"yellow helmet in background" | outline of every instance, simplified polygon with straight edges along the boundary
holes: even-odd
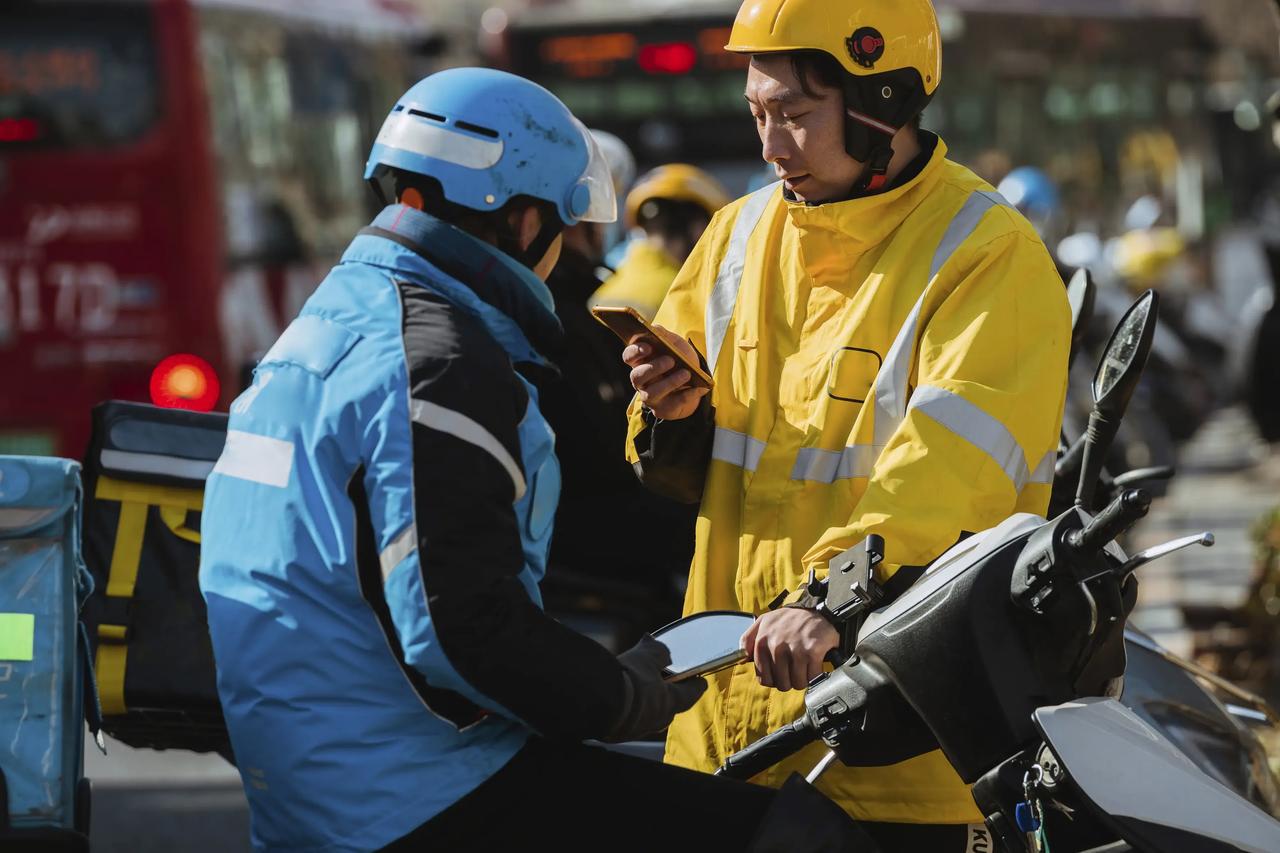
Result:
[[[919,74],[925,95],[932,95],[941,80],[941,41],[935,12],[930,0],[746,0],[737,14],[726,51],[749,54],[809,50],[823,51],[836,58],[848,73],[857,77],[866,77],[899,70],[914,70]]]
[[[1176,261],[1182,257],[1187,247],[1185,241],[1177,229],[1169,227],[1152,227],[1154,228],[1132,230],[1117,238],[1112,249],[1112,265],[1116,272],[1134,289],[1143,289],[1157,286]]]
[[[745,0],[738,12],[725,50],[747,54],[791,53],[814,50],[832,56],[844,71],[845,147],[851,157],[868,165],[854,190],[875,190],[883,186],[892,154],[891,137],[921,114],[941,81],[941,40],[936,15],[930,0]]]
[[[723,186],[707,172],[687,164],[667,164],[653,169],[641,176],[628,194],[625,201],[625,215],[628,228],[638,225],[641,207],[649,200],[662,199],[694,203],[707,211],[708,218],[731,200]]]

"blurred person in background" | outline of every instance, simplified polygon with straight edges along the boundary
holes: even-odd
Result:
[[[1270,191],[1263,194],[1259,201],[1257,218],[1269,287],[1261,290],[1253,301],[1253,316],[1249,322],[1253,330],[1251,347],[1246,358],[1245,399],[1264,439],[1270,442],[1280,442],[1280,367],[1280,174],[1270,177]],[[1273,144],[1280,150],[1280,92],[1276,92],[1269,99],[1266,106]]]
[[[592,129],[591,133],[609,165],[614,184],[616,197],[623,200],[635,180],[637,169],[634,154],[623,140],[616,135],[599,129]],[[603,224],[604,244],[600,256],[605,259],[626,238],[625,225],[620,218],[614,222]]]
[[[728,193],[714,178],[704,171],[688,164],[669,164],[655,168],[641,177],[626,198],[625,214],[628,227],[642,231],[644,236],[632,240],[618,269],[592,297],[592,304],[632,307],[651,320],[674,279],[715,213],[729,201]]]
[[[999,148],[986,148],[973,156],[970,167],[975,174],[992,185],[997,186],[1009,173],[1015,167],[1008,153]]]
[[[669,622],[678,616],[685,572],[692,554],[695,509],[653,493],[640,483],[631,467],[617,452],[626,438],[626,409],[632,393],[627,366],[618,360],[618,338],[591,315],[587,303],[610,272],[602,265],[611,223],[580,222],[566,229],[560,259],[547,279],[565,335],[548,354],[561,375],[541,383],[540,408],[555,432],[562,484],[550,554],[550,580],[587,581],[562,591],[576,597],[578,591],[599,597],[601,589],[589,581],[606,578],[612,585],[612,611],[622,611],[621,594],[633,591],[641,630]],[[624,143],[609,133],[591,131],[608,163],[619,198],[634,178],[634,161]],[[641,549],[618,547],[628,539],[638,517],[664,532]],[[555,598],[562,590],[548,588],[549,607],[574,606],[575,601]]]
[[[566,226],[615,216],[612,180],[591,136],[558,99],[538,85],[498,70],[457,68],[428,77],[407,91],[384,122],[364,171],[383,199],[390,183],[394,200],[364,229],[259,365],[253,386],[232,405],[226,447],[208,481],[202,520],[201,582],[218,669],[218,691],[251,809],[253,841],[259,849],[351,851],[524,849],[543,826],[544,840],[570,849],[670,847],[676,839],[700,849],[744,849],[775,803],[793,817],[786,795],[586,746],[582,739],[628,740],[662,728],[706,686],[700,678],[674,685],[662,677],[668,650],[650,637],[618,657],[542,612],[539,593],[560,485],[552,435],[526,374],[541,372],[561,332],[544,280],[556,262]],[[802,785],[798,804],[835,818],[833,832],[857,831],[838,809]]]
[[[1059,193],[1056,185],[1043,170],[1030,166],[1023,166],[1012,170],[998,183],[997,190],[1006,201],[1026,217],[1047,245],[1053,245],[1062,227],[1062,208]]]
[[[1065,289],[1034,228],[978,176],[947,158],[947,147],[936,135],[919,129],[919,119],[941,76],[940,34],[929,0],[746,0],[738,14],[726,49],[750,56],[745,92],[763,150],[781,182],[727,206],[714,217],[655,317],[669,345],[705,362],[716,383],[710,394],[642,339],[623,350],[637,392],[631,411],[628,456],[652,487],[701,506],[685,611],[745,610],[758,616],[741,641],[754,664],[719,673],[694,708],[676,718],[668,732],[667,761],[703,771],[803,714],[803,691],[839,644],[842,627],[824,618],[805,582],[858,550],[870,533],[884,536],[886,555],[876,574],[889,599],[908,587],[928,563],[967,534],[990,528],[1019,510],[1043,515],[1048,505],[1067,378],[1070,320]],[[933,749],[884,767],[831,767],[816,784],[864,824],[885,850],[940,851],[990,849],[994,846],[968,788],[939,751]],[[822,744],[802,751],[756,777],[775,786],[793,770],[812,768],[823,755]]]

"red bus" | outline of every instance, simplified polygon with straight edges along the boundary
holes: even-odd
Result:
[[[387,107],[424,69],[422,48],[430,39],[414,7],[406,0],[8,0],[0,10],[0,453],[82,455],[92,405],[104,399],[159,400],[188,408],[224,406],[238,391],[241,367],[268,345],[370,213],[372,199],[358,172]],[[152,376],[163,361],[168,372]]]

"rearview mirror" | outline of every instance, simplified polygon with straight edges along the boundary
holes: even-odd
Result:
[[[1098,479],[1102,472],[1104,460],[1116,435],[1121,419],[1138,384],[1151,349],[1158,313],[1158,297],[1154,291],[1148,289],[1127,311],[1115,329],[1098,364],[1092,385],[1094,404],[1089,421],[1083,453],[1081,474],[1077,486],[1075,504],[1091,512]]]
[[[1092,317],[1096,293],[1095,287],[1090,272],[1085,268],[1079,268],[1071,278],[1067,286],[1067,297],[1071,312],[1071,353],[1069,363],[1074,360]]]
[[[1136,386],[1150,350],[1155,328],[1153,309],[1157,298],[1155,292],[1149,290],[1130,307],[1113,333],[1100,360],[1092,386],[1095,405],[1104,415],[1111,416],[1122,414]]]

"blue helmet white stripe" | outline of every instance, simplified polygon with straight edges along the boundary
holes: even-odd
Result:
[[[610,222],[616,218],[616,197],[607,162],[591,134],[553,94],[535,83],[505,72],[480,68],[456,68],[432,74],[409,89],[388,116],[371,150],[365,173],[366,180],[378,177],[391,167],[432,177],[440,182],[446,200],[481,212],[499,209],[514,196],[525,195],[552,203],[567,226],[581,221]]]
[[[441,126],[434,126],[415,116],[399,111],[391,114],[385,121],[376,140],[375,144],[424,157],[441,160],[471,169],[487,169],[499,164],[505,147],[501,141],[478,139],[471,135]]]

